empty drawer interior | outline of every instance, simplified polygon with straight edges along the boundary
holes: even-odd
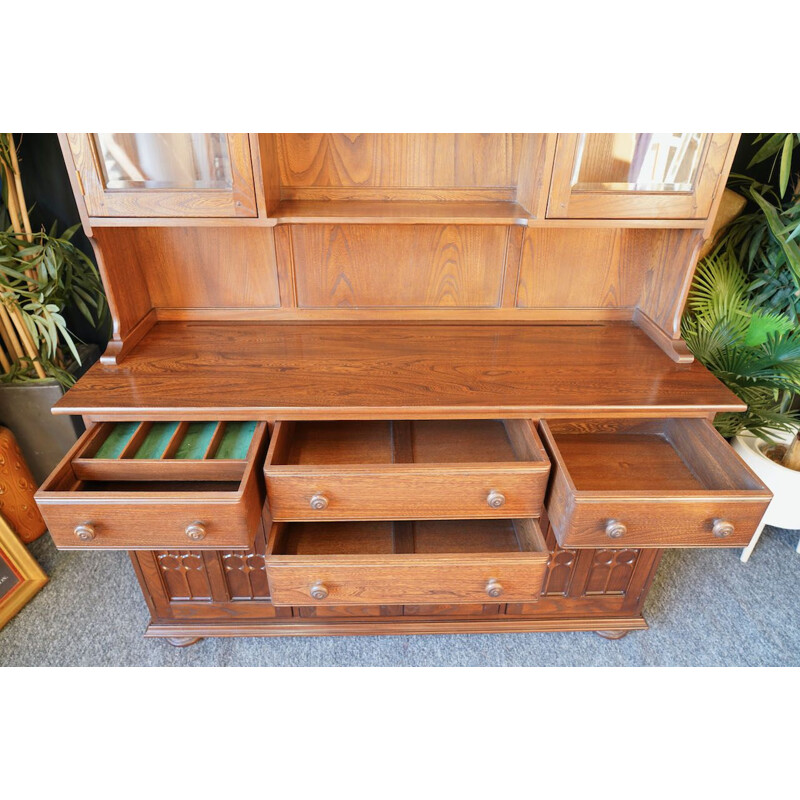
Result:
[[[271,465],[335,467],[347,465],[436,464],[495,464],[529,462],[547,463],[531,423],[525,420],[422,420],[418,421],[357,421],[280,423],[288,428],[285,446],[274,452]]]
[[[631,420],[599,419],[585,421],[563,420],[547,420],[540,423],[543,437],[549,444],[554,458],[568,475],[577,492],[610,492],[683,493],[716,491],[763,490],[761,484],[707,421],[702,419],[677,419]]]
[[[535,552],[543,552],[546,548],[535,521],[528,519],[491,519],[487,520],[443,520],[403,522],[382,521],[374,522],[312,522],[280,523],[280,531],[273,550],[273,555],[322,556],[351,555],[432,554],[485,554]]]

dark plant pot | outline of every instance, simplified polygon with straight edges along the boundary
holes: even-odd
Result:
[[[32,383],[10,384],[0,384],[0,424],[10,429],[18,441],[35,481],[40,485],[85,429],[82,420],[77,417],[51,415],[51,407],[63,396],[64,390],[57,381],[52,379]],[[100,352],[96,345],[77,345],[83,365],[74,364],[68,369],[77,379],[99,358]]]

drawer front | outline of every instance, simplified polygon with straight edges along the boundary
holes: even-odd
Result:
[[[392,474],[369,474],[320,471],[318,475],[267,474],[267,490],[271,514],[274,519],[287,521],[317,520],[428,519],[471,518],[539,517],[547,482],[548,471],[524,471],[512,472],[487,469],[468,472],[433,473],[420,470],[414,472],[396,471]]]
[[[172,502],[135,498],[102,503],[89,500],[38,500],[39,506],[56,546],[62,549],[121,549],[125,550],[148,549],[234,549],[250,547],[259,522],[261,501],[257,488],[254,484],[237,502],[190,501]]]
[[[535,519],[472,521],[362,522],[272,523],[265,560],[272,601],[275,605],[312,606],[406,605],[499,604],[524,598],[526,603],[538,600],[550,554]]]
[[[277,563],[268,562],[267,571],[273,605],[303,605],[435,604],[488,603],[492,601],[533,602],[538,600],[546,568],[547,553],[503,559],[459,557],[445,563],[438,559],[427,559],[416,556],[393,556],[403,562],[391,564],[377,560],[338,564],[327,562],[321,558],[318,565]]]
[[[540,425],[552,459],[552,480],[547,500],[547,514],[560,547],[608,548],[737,547],[748,544],[771,500],[771,493],[743,462],[706,419],[645,419],[542,420]]]
[[[650,547],[654,548],[685,547],[740,547],[748,544],[766,509],[767,502],[681,501],[653,500],[641,502],[577,502],[567,508],[549,508],[550,520],[559,545],[566,547]]]

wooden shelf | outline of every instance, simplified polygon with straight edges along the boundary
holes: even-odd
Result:
[[[409,202],[404,201],[382,202],[326,200],[283,200],[269,217],[280,223],[305,224],[336,224],[345,223],[360,224],[429,224],[526,225],[530,215],[521,205],[513,202],[444,202],[431,201]]]
[[[641,329],[626,323],[597,324],[381,323],[348,323],[263,322],[158,322],[117,367],[97,363],[53,408],[58,414],[84,414],[103,419],[159,419],[189,419],[324,419],[501,418],[596,413],[687,416],[724,411],[741,411],[746,407],[699,363],[675,364]]]

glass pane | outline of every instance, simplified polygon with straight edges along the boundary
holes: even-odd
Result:
[[[596,134],[579,134],[577,155],[571,184],[576,191],[625,191],[680,192],[693,190],[706,133],[618,133]]]
[[[232,189],[230,157],[226,135],[221,133],[103,133],[93,135],[103,171],[103,181],[106,189],[170,189],[175,190]]]

